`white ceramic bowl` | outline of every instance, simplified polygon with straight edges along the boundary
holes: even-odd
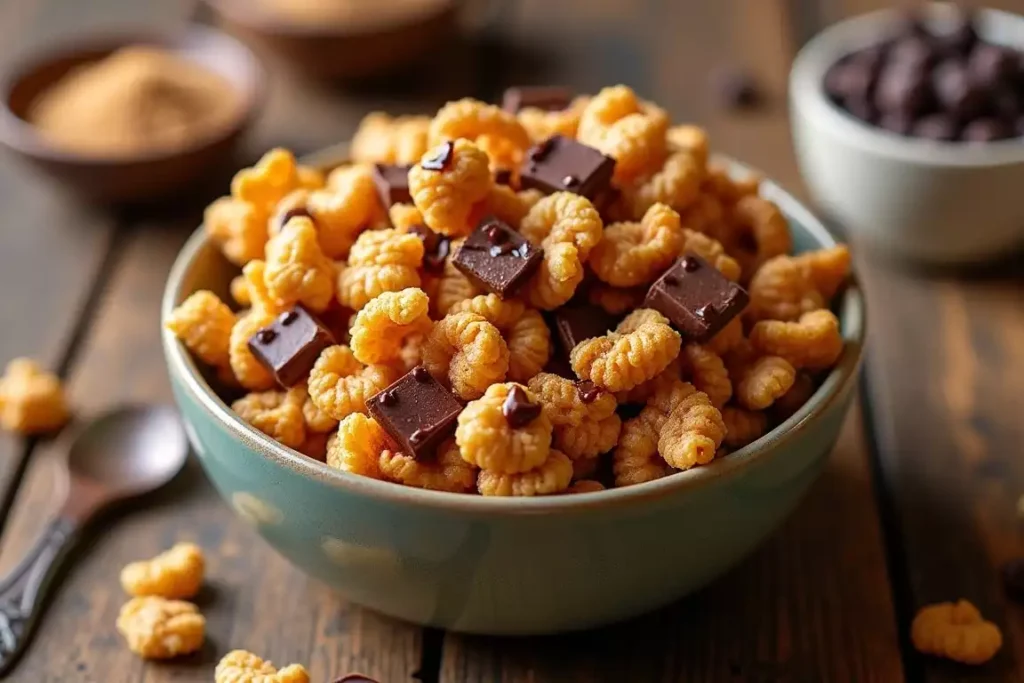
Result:
[[[791,122],[800,170],[816,201],[851,232],[851,236],[895,256],[934,263],[970,262],[985,259],[1024,243],[1024,138],[981,144],[945,143],[904,137],[866,124],[841,110],[826,97],[822,83],[827,69],[844,55],[880,41],[891,30],[896,17],[895,10],[883,10],[835,24],[812,39],[797,56],[790,75]],[[978,11],[978,33],[988,41],[1024,50],[1024,17],[996,10]],[[956,10],[952,5],[937,3],[922,8],[926,22],[937,29],[949,23]]]

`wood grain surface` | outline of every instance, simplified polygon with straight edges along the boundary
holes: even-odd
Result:
[[[316,682],[358,669],[389,683],[417,680],[459,683],[562,681],[879,681],[1024,681],[1024,611],[1005,598],[999,583],[999,565],[1022,552],[1018,500],[1023,492],[1024,262],[1018,260],[968,273],[920,273],[858,252],[858,267],[868,295],[871,343],[861,407],[852,412],[824,474],[783,528],[748,560],[709,588],[660,612],[599,631],[552,638],[498,639],[460,636],[403,624],[346,603],[278,557],[222,503],[193,460],[182,477],[151,500],[97,524],[51,607],[44,628],[11,680],[29,682],[211,681],[215,659],[232,647],[249,648],[279,663],[305,663]],[[369,109],[427,113],[447,99],[467,94],[494,100],[508,83],[565,83],[585,92],[622,81],[668,108],[674,118],[706,125],[715,147],[760,168],[800,197],[804,193],[791,148],[786,109],[786,74],[798,46],[828,21],[889,4],[881,0],[575,0],[499,2],[490,22],[467,40],[440,47],[432,58],[431,79],[403,77],[341,89],[308,81],[270,57],[270,99],[241,162],[276,144],[304,152],[346,138]],[[210,197],[188,196],[171,208],[116,213],[80,206],[5,155],[0,157],[0,362],[21,354],[33,355],[68,377],[73,404],[83,418],[125,401],[171,401],[160,352],[157,305],[168,267]],[[170,665],[145,664],[126,651],[112,624],[124,597],[116,579],[122,564],[157,552],[179,539],[194,540],[208,550],[210,582],[198,600],[208,619],[209,641],[201,654]],[[0,0],[0,40],[14,53],[87,28],[127,22],[173,25],[194,11],[190,2],[109,0]],[[5,572],[33,540],[55,505],[54,468],[59,446],[0,437],[0,573]],[[921,657],[908,646],[908,621],[922,603],[968,597],[1003,628],[1007,645],[993,663],[973,670]],[[750,112],[728,112],[715,101],[708,79],[716,69],[732,65],[749,67],[765,90],[765,106]],[[1019,0],[991,3],[1021,11]]]

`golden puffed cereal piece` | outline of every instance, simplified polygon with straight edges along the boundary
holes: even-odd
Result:
[[[266,247],[266,265],[264,277],[268,293],[279,306],[286,307],[301,304],[314,312],[321,312],[327,308],[334,296],[335,270],[333,262],[325,256],[319,244],[315,226],[309,218],[296,217],[289,220],[280,233],[269,240]]]
[[[321,248],[325,255],[332,259],[344,259],[352,245],[363,230],[386,221],[386,212],[380,201],[373,179],[371,167],[362,163],[338,168],[331,171],[326,189],[310,193],[305,205],[314,219]]]
[[[588,401],[584,401],[577,383],[551,373],[540,373],[529,381],[528,388],[536,395],[553,427],[553,446],[573,460],[596,458],[600,454],[611,450],[617,443],[621,427],[621,418],[616,414],[617,402],[611,393],[604,391],[588,393]]]
[[[307,441],[313,434],[320,433],[327,433],[335,430],[339,421],[319,408],[308,393],[307,387],[307,397],[303,404],[302,410],[307,430]]]
[[[434,377],[448,386],[463,400],[471,400],[482,396],[489,386],[505,379],[510,363],[509,349],[499,330],[484,317],[470,311],[446,315],[442,320],[435,322],[421,349],[422,363]]]
[[[845,244],[830,248],[808,252],[793,256],[781,255],[768,260],[755,273],[748,288],[751,301],[747,311],[747,317],[754,321],[769,319],[789,321],[797,320],[803,313],[824,308],[846,279],[850,271],[850,254]]]
[[[740,343],[744,338],[743,326],[741,317],[737,316],[728,323],[720,331],[704,344],[705,348],[718,355],[722,356],[730,351]]]
[[[430,125],[429,140],[431,147],[448,140],[466,139],[474,142],[482,136],[503,140],[521,152],[525,151],[530,145],[530,140],[526,131],[513,114],[506,112],[502,108],[469,98],[465,98],[460,100],[449,102],[438,111]]]
[[[709,138],[705,130],[697,126],[684,124],[670,127],[666,135],[668,143],[671,149],[688,152],[694,157],[699,165],[703,167],[707,164],[710,146]]]
[[[241,418],[255,428],[284,445],[293,448],[299,448],[305,440],[306,430],[302,408],[306,398],[306,390],[301,385],[286,391],[275,391],[253,392],[233,402],[231,407]]]
[[[405,340],[412,335],[426,332],[432,326],[428,314],[429,299],[421,289],[409,288],[396,292],[386,292],[373,299],[358,312],[351,327],[351,350],[360,362],[368,364],[385,364],[400,358]]]
[[[664,322],[646,322],[623,334],[620,329],[630,329],[631,322],[624,328],[620,325],[616,332],[579,343],[570,354],[571,367],[581,379],[589,379],[599,386],[614,392],[627,391],[662,372],[679,354],[681,343],[680,335]]]
[[[337,299],[343,306],[358,311],[372,299],[384,292],[391,292],[420,287],[421,281],[418,270],[422,263],[424,252],[424,242],[414,234],[403,233],[395,229],[364,231],[352,246],[346,265],[340,269],[337,282]]]
[[[385,388],[398,378],[398,373],[388,365],[365,365],[356,358],[354,353],[348,346],[336,345],[324,349],[309,373],[308,390],[310,399],[323,415],[334,420],[340,420],[353,413],[365,413],[367,399]]]
[[[611,315],[620,315],[642,306],[647,291],[646,287],[624,288],[615,287],[596,280],[587,284],[586,288],[587,298],[590,303],[603,309]]]
[[[800,371],[797,375],[793,385],[785,394],[777,399],[772,406],[772,413],[776,420],[780,422],[791,416],[809,400],[817,388],[813,379],[809,374]]]
[[[666,462],[677,469],[682,470],[710,463],[714,458],[726,435],[726,428],[720,411],[712,405],[708,396],[704,392],[696,391],[677,404],[669,415],[661,430],[658,443],[659,452]]]
[[[310,678],[305,668],[297,664],[292,664],[278,671],[270,661],[265,661],[252,653],[241,650],[234,650],[223,657],[217,665],[215,672],[215,683],[309,683]]]
[[[992,659],[1002,646],[1003,638],[998,626],[984,619],[976,607],[968,601],[961,599],[955,603],[949,602],[933,604],[920,609],[913,620],[911,627],[911,637],[916,649],[923,653],[973,665],[980,665]]]
[[[413,204],[397,203],[391,206],[388,211],[389,221],[394,228],[404,232],[409,232],[412,228],[425,224],[421,213]]]
[[[556,450],[552,450],[542,464],[525,472],[513,473],[505,473],[483,469],[478,473],[477,486],[479,493],[485,496],[517,496],[522,497],[554,494],[563,492],[568,489],[573,473],[572,461],[564,454]]]
[[[156,596],[168,599],[176,599],[191,598],[197,594],[202,584],[205,566],[204,556],[201,547],[191,543],[178,543],[170,549],[149,560],[130,563],[123,568],[120,575],[120,582],[125,592],[134,597]]]
[[[401,116],[393,118],[384,112],[372,112],[364,117],[352,139],[350,154],[354,161],[366,163],[400,164],[407,165],[415,163],[428,148],[427,140],[430,123],[430,118],[425,116]]]
[[[766,432],[768,424],[767,414],[760,411],[751,411],[730,405],[721,408],[721,414],[726,430],[724,444],[730,448],[740,448],[758,439]]]
[[[589,479],[581,479],[583,480],[578,480],[571,484],[565,493],[570,494],[589,493],[602,491],[606,490],[604,485],[598,481]]]
[[[484,201],[484,215],[492,216],[508,224],[518,230],[523,219],[528,213],[544,196],[540,191],[533,189],[517,191],[506,185],[493,185]]]
[[[389,441],[384,431],[375,420],[361,413],[352,413],[340,421],[337,433],[331,436],[327,443],[326,463],[331,467],[355,474],[376,479],[383,479],[379,465],[382,452],[388,447]]]
[[[380,453],[379,468],[385,479],[412,487],[458,493],[468,493],[474,490],[477,477],[477,469],[462,459],[459,448],[453,439],[449,439],[438,447],[436,459],[428,462],[420,461],[400,452],[385,449]]]
[[[443,272],[437,283],[436,297],[431,299],[432,311],[435,317],[440,318],[448,314],[453,306],[458,302],[473,298],[483,292],[472,283],[455,265],[450,257],[445,263]],[[463,240],[454,240],[450,247],[450,253],[455,254],[461,246]]]
[[[205,620],[195,605],[184,601],[170,600],[155,596],[134,597],[123,605],[117,618],[116,627],[124,638],[130,650],[146,659],[168,659],[195,652],[202,646],[205,636]]]
[[[268,237],[267,226],[268,214],[251,204],[232,197],[220,197],[205,209],[203,225],[208,236],[220,249],[226,258],[236,265],[241,266],[252,260],[262,258]]]
[[[742,265],[744,274],[748,280],[762,263],[775,256],[787,254],[792,250],[792,239],[787,220],[778,207],[771,201],[755,195],[742,196],[729,210],[727,218],[729,225],[729,251]]]
[[[502,300],[492,292],[459,302],[450,308],[449,314],[469,311],[481,316],[497,328],[504,338],[509,351],[509,365],[506,377],[512,381],[525,382],[540,372],[550,358],[552,350],[550,330],[538,311],[527,308],[523,302],[515,300]]]
[[[536,418],[521,426],[512,426],[502,409],[511,392],[517,387],[525,392],[527,400],[537,404],[537,397],[521,385],[513,383],[499,383],[489,386],[483,396],[470,402],[459,415],[455,438],[463,460],[494,475],[524,473],[543,465],[551,453],[552,425],[545,412],[541,410]],[[565,486],[571,476],[571,462]]]
[[[694,201],[684,211],[680,212],[682,224],[695,231],[706,235],[717,240],[725,236],[726,232],[726,219],[725,208],[718,198],[704,189],[705,185]]]
[[[733,388],[728,371],[721,357],[704,346],[696,344],[687,344],[681,348],[680,357],[683,373],[689,377],[691,382],[698,390],[708,395],[712,405],[719,409],[727,403],[732,396]]]
[[[70,416],[61,382],[56,375],[43,371],[37,363],[27,358],[15,358],[7,364],[4,375],[0,379],[0,429],[26,435],[46,433],[57,430],[67,422]]]
[[[600,280],[618,287],[631,287],[649,284],[676,259],[683,244],[684,233],[677,213],[664,204],[654,204],[644,215],[640,222],[630,222],[614,223],[606,226],[601,240],[593,249],[589,263],[594,272]]]
[[[271,389],[276,383],[274,376],[253,354],[248,343],[251,337],[274,321],[274,315],[254,309],[239,316],[231,331],[229,342],[229,357],[230,367],[235,379],[242,387],[251,391],[263,391]]]
[[[730,206],[734,204],[744,197],[757,195],[763,178],[756,173],[749,173],[736,177],[730,173],[728,168],[718,163],[710,163],[707,169],[706,186],[708,191],[720,199],[723,204]]]
[[[249,291],[248,284],[244,275],[237,275],[230,282],[229,290],[232,298],[239,306],[248,307],[252,304]]]
[[[730,280],[737,281],[741,278],[742,270],[740,264],[728,254],[720,242],[704,234],[684,228],[682,245],[679,252],[680,257],[691,252],[708,262]]]
[[[516,183],[518,183],[519,170],[523,157],[524,150],[512,141],[506,138],[485,134],[477,137],[473,142],[488,156],[490,169],[496,173],[502,170],[509,170]]]
[[[194,293],[173,310],[166,323],[166,327],[182,341],[186,347],[202,361],[214,367],[228,367],[231,330],[236,322],[236,317],[229,307],[214,294],[207,290],[201,290]]]
[[[750,333],[750,340],[756,350],[763,354],[779,356],[786,359],[796,369],[820,370],[832,367],[842,353],[844,345],[838,319],[832,312],[824,308],[803,314],[797,322],[787,322],[771,320],[761,321],[755,324]]]
[[[231,192],[232,196],[255,207],[265,218],[284,196],[299,186],[299,178],[295,156],[289,151],[282,148],[276,148],[266,152],[263,156],[253,167],[240,170],[234,177],[231,184]]]
[[[641,308],[632,312],[620,321],[615,330],[619,334],[627,334],[639,329],[641,325],[652,323],[666,325],[670,325],[668,318],[655,309],[649,308]]]
[[[314,190],[321,189],[326,184],[326,178],[324,172],[317,168],[301,165],[297,165],[297,179],[299,188],[307,190]]]
[[[439,153],[438,148],[428,151],[419,162],[409,171],[409,187],[415,206],[421,213],[424,221],[432,230],[446,235],[461,236],[469,234],[474,226],[471,218],[477,205],[487,198],[493,183],[487,155],[474,144],[464,139],[454,141],[451,157],[440,171],[423,168],[422,163]]]
[[[529,211],[520,223],[520,233],[533,244],[543,249],[543,258],[539,267],[528,283],[527,292],[531,305],[546,310],[552,310],[565,303],[571,298],[584,275],[584,264],[595,247],[602,239],[602,222],[599,214],[590,201],[582,196],[566,192],[560,192],[540,199]]]
[[[664,204],[679,212],[684,211],[696,200],[699,194],[704,175],[704,166],[690,152],[677,152],[670,154],[658,171],[638,184],[630,195],[633,216],[641,216],[652,206],[657,203]]]
[[[241,271],[249,300],[250,311],[272,315],[280,314],[284,309],[271,296],[266,285],[266,262],[260,259],[256,259],[246,264]]]
[[[616,392],[615,397],[620,404],[629,404],[638,405],[645,404],[660,390],[672,385],[683,379],[681,358],[678,357],[667,365],[665,369],[652,378],[641,383],[627,391]]]
[[[619,184],[626,184],[637,178],[654,172],[663,163],[667,149],[666,137],[669,121],[664,110],[648,102],[641,102],[630,88],[621,85],[605,88],[588,103],[581,114],[577,135],[579,141],[617,159],[613,179]]]
[[[788,361],[777,356],[762,356],[756,360],[740,374],[735,387],[736,400],[742,407],[752,410],[762,410],[768,408],[777,399],[789,391],[795,381],[796,371]]]
[[[533,107],[525,107],[519,110],[516,115],[519,122],[527,132],[533,142],[539,143],[555,135],[560,135],[570,138],[575,138],[581,114],[591,98],[584,96],[575,97],[567,109],[556,111],[549,111]]]

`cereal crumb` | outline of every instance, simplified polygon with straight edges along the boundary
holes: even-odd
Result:
[[[303,666],[296,664],[290,665],[280,670],[276,669],[270,661],[265,661],[252,653],[242,650],[234,650],[223,657],[216,667],[214,679],[216,683],[309,683],[309,674]]]
[[[169,550],[149,560],[134,562],[124,567],[120,576],[121,585],[128,594],[135,597],[156,596],[168,599],[178,599],[191,598],[197,594],[203,581],[204,567],[204,556],[201,548],[191,543],[178,543]]]
[[[61,381],[56,375],[43,371],[35,361],[25,358],[17,358],[8,363],[5,373],[0,379],[0,425],[4,430],[27,435],[55,431],[64,425],[70,417]]]

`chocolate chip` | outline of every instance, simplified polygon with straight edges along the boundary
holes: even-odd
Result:
[[[367,410],[404,453],[418,460],[427,459],[435,453],[438,446],[455,431],[457,418],[462,409],[462,404],[420,365],[408,373],[378,395],[380,399],[367,401]]]
[[[286,225],[292,218],[303,217],[312,219],[312,216],[309,210],[305,207],[300,206],[295,208],[290,209],[283,214],[282,215],[280,221],[280,227]]]
[[[538,189],[546,193],[568,191],[584,196],[593,201],[610,187],[615,161],[597,150],[569,138],[556,135],[533,148],[527,155],[528,159],[521,170],[521,185],[527,189]]]
[[[293,310],[284,313],[280,317],[280,321],[282,325],[286,326],[290,325],[295,322],[299,318],[299,314]]]
[[[502,406],[502,412],[511,428],[521,428],[539,417],[542,410],[541,404],[532,402],[524,389],[517,385],[512,388]]]
[[[433,274],[441,274],[444,269],[445,263],[449,255],[451,242],[450,238],[435,232],[422,225],[416,225],[410,228],[409,232],[418,236],[424,242],[424,254],[423,263],[424,269]]]
[[[1006,562],[1002,568],[1002,575],[1004,587],[1008,595],[1016,601],[1024,602],[1024,558],[1015,558]]]
[[[489,243],[493,245],[501,244],[507,242],[508,238],[507,233],[497,224],[490,224],[486,230],[486,236]]]
[[[256,334],[256,338],[260,344],[268,344],[272,342],[277,336],[276,332],[272,329],[266,328],[267,329],[262,329]]]
[[[681,264],[685,272],[694,272],[700,268],[700,261],[694,258],[685,255],[682,259]],[[677,282],[676,278],[670,276],[673,285]]]
[[[447,141],[437,146],[431,153],[429,157],[421,161],[421,167],[427,170],[440,171],[444,170],[449,166],[454,154],[454,143],[451,141]]]
[[[534,162],[540,162],[545,159],[555,146],[555,138],[550,138],[543,141],[529,150],[527,155],[530,160]]]
[[[522,109],[527,107],[541,109],[547,111],[559,111],[568,108],[571,103],[572,93],[567,88],[556,86],[520,86],[507,88],[503,95],[502,108],[509,113],[517,113]]]
[[[490,218],[485,220],[468,236],[460,249],[453,257],[453,265],[467,276],[469,280],[482,289],[496,294],[503,299],[513,296],[540,265],[541,251],[530,247],[524,237],[497,219]]]
[[[420,382],[428,382],[431,377],[429,373],[423,366],[418,366],[412,370],[412,375],[414,379]]]
[[[592,403],[594,401],[601,395],[602,390],[593,382],[589,380],[576,381],[576,387],[578,395],[581,401],[586,404]]]
[[[289,388],[305,379],[323,350],[337,342],[325,325],[300,306],[277,317],[271,325],[256,332],[248,341],[248,347],[259,362],[271,372],[282,387]]]
[[[651,286],[643,304],[662,313],[683,336],[685,342],[704,343],[741,312],[749,300],[748,294],[740,286],[724,277],[721,273],[694,254],[688,254],[679,260]],[[694,270],[687,270],[682,263],[686,259],[695,259],[701,266]],[[678,282],[673,285],[667,281],[672,277]]]
[[[575,186],[579,184],[579,179],[575,175],[569,174],[564,177],[562,181],[565,186],[570,187]]]
[[[379,402],[383,405],[388,406],[392,406],[398,403],[398,398],[395,392],[388,390],[384,390],[379,396]]]
[[[967,124],[961,132],[960,139],[968,142],[979,143],[990,142],[1011,137],[1014,133],[1008,126],[998,119],[987,117],[976,119]]]
[[[408,179],[410,166],[400,165],[374,164],[373,179],[383,206],[387,208],[397,203],[411,203],[412,199]]]

